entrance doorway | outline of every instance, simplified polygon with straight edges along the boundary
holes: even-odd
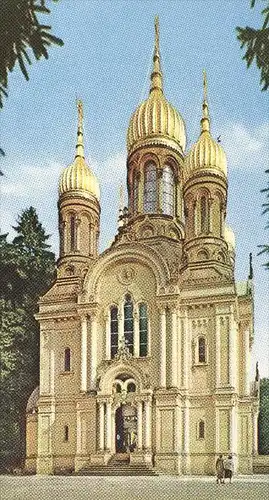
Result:
[[[137,443],[137,419],[136,408],[129,404],[122,404],[116,409],[115,422],[116,430],[115,434],[116,446],[116,453],[127,453],[132,452],[136,449]]]

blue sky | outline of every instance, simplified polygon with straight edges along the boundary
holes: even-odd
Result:
[[[188,140],[187,149],[198,138],[202,95],[202,69],[207,69],[209,101],[213,137],[221,135],[223,146],[227,154],[229,174],[228,222],[235,231],[237,244],[236,278],[240,280],[246,279],[248,272],[248,254],[253,251],[255,279],[255,340],[252,359],[258,359],[262,376],[269,376],[269,276],[262,266],[263,258],[257,256],[257,245],[266,242],[268,235],[264,230],[266,220],[261,214],[264,197],[259,191],[267,185],[265,171],[269,163],[268,139],[269,135],[268,112],[268,93],[260,92],[258,71],[254,65],[247,71],[235,32],[235,26],[261,26],[261,1],[254,10],[249,9],[249,1],[227,0],[179,0],[175,1],[113,0],[63,0],[56,4],[51,3],[52,15],[44,23],[52,25],[54,34],[62,38],[66,44],[61,48],[51,48],[49,60],[34,62],[29,71],[31,80],[27,83],[17,69],[10,75],[9,96],[2,111],[1,144],[6,153],[1,165],[6,174],[2,179],[1,195],[2,232],[9,231],[20,211],[31,205],[36,206],[40,218],[51,238],[53,249],[58,253],[57,216],[57,184],[61,169],[72,161],[75,149],[76,119],[75,98],[80,97],[84,102],[86,155],[100,181],[102,213],[101,226],[101,249],[105,248],[113,238],[117,224],[118,194],[120,183],[126,179],[126,134],[129,118],[140,101],[147,96],[153,44],[155,15],[159,14],[161,52],[166,96],[179,110],[186,123]]]

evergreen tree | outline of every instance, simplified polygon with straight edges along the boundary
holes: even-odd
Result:
[[[259,433],[259,453],[269,455],[269,378],[263,378],[260,382],[260,409],[258,425]]]
[[[26,80],[30,80],[26,66],[32,63],[29,54],[29,48],[37,61],[44,56],[48,60],[48,47],[53,44],[63,46],[63,41],[50,33],[51,26],[41,24],[37,16],[51,13],[47,6],[48,0],[1,0],[0,15],[0,107],[4,106],[2,100],[3,95],[7,96],[8,80],[8,76],[17,62]]]
[[[2,439],[0,455],[0,467],[4,467],[9,463],[22,463],[25,451],[25,412],[27,401],[31,393],[38,384],[39,376],[39,328],[34,316],[38,309],[38,299],[47,291],[51,284],[54,276],[55,264],[54,254],[49,251],[50,247],[47,242],[49,238],[41,224],[34,208],[30,207],[22,212],[17,221],[17,226],[14,228],[17,234],[12,243],[8,243],[5,234],[0,237],[1,260],[0,269],[0,276],[2,284],[0,299],[1,325],[0,355],[1,381],[1,395],[0,426],[2,430]]]
[[[237,33],[237,37],[241,44],[241,48],[246,47],[246,52],[242,59],[246,60],[248,68],[256,59],[257,66],[261,73],[260,82],[262,86],[262,90],[267,90],[269,86],[269,10],[269,5],[268,0],[263,0],[268,4],[262,11],[262,15],[264,16],[264,20],[261,29],[255,29],[248,26],[244,28],[240,27],[236,27]],[[253,8],[257,0],[251,0],[251,8]]]

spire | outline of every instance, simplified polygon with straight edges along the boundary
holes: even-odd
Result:
[[[206,72],[207,71],[203,70],[203,98],[202,111],[201,128],[201,132],[210,131],[210,122],[208,106],[207,95],[207,77]]]
[[[249,274],[248,279],[251,280],[253,279],[253,270],[252,257],[252,253],[250,253],[249,256]]]
[[[83,105],[82,101],[79,99],[77,100],[78,120],[77,139],[76,150],[76,154],[75,158],[80,157],[84,159],[84,151],[83,132]]]
[[[154,44],[153,65],[153,70],[151,74],[151,87],[150,92],[156,91],[163,92],[163,80],[160,61],[159,37],[159,18],[157,15],[155,18],[155,40]]]
[[[123,215],[124,201],[123,188],[123,184],[121,183],[119,191],[119,211],[118,226],[119,228],[123,226]]]

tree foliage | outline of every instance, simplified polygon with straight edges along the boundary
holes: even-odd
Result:
[[[3,96],[7,96],[8,80],[8,76],[17,62],[26,80],[29,80],[27,65],[31,64],[29,48],[36,60],[44,57],[48,60],[48,47],[52,45],[62,46],[64,41],[51,34],[51,26],[41,23],[37,15],[46,15],[50,14],[50,10],[47,6],[47,0],[1,0],[0,19],[0,107],[3,107]]]
[[[269,378],[263,378],[260,382],[260,403],[259,424],[259,453],[269,455]]]
[[[266,194],[266,199],[267,201],[261,206],[263,206],[263,210],[262,214],[268,214],[268,217],[267,222],[265,228],[269,230],[269,178],[267,182],[267,187],[261,190],[261,192]],[[264,265],[269,271],[269,243],[268,243],[264,245],[259,245],[260,249],[261,247],[261,252],[260,250],[259,255],[264,253],[268,256],[268,260]],[[269,175],[269,170],[268,168],[265,172]]]
[[[34,316],[38,308],[37,303],[39,298],[50,286],[54,277],[55,263],[54,254],[49,251],[48,236],[38,219],[35,209],[31,207],[22,212],[17,221],[18,226],[14,227],[17,235],[10,244],[7,240],[7,235],[0,235],[0,250],[1,254],[0,273],[1,288],[0,295],[1,328],[0,351],[1,386],[0,393],[1,400],[0,423],[2,437],[0,447],[0,467],[5,467],[9,464],[19,463],[23,460],[25,447],[25,411],[28,398],[38,384],[39,378],[39,328]]]
[[[257,29],[247,26],[245,28],[239,27],[236,28],[237,32],[237,37],[241,44],[241,48],[247,47],[243,58],[246,62],[248,68],[255,60],[257,66],[260,71],[260,83],[262,86],[262,90],[267,90],[269,86],[269,10],[269,4],[268,0],[261,0],[266,2],[267,6],[261,12],[264,17],[264,20],[261,28]],[[251,8],[253,8],[257,0],[251,0]]]

